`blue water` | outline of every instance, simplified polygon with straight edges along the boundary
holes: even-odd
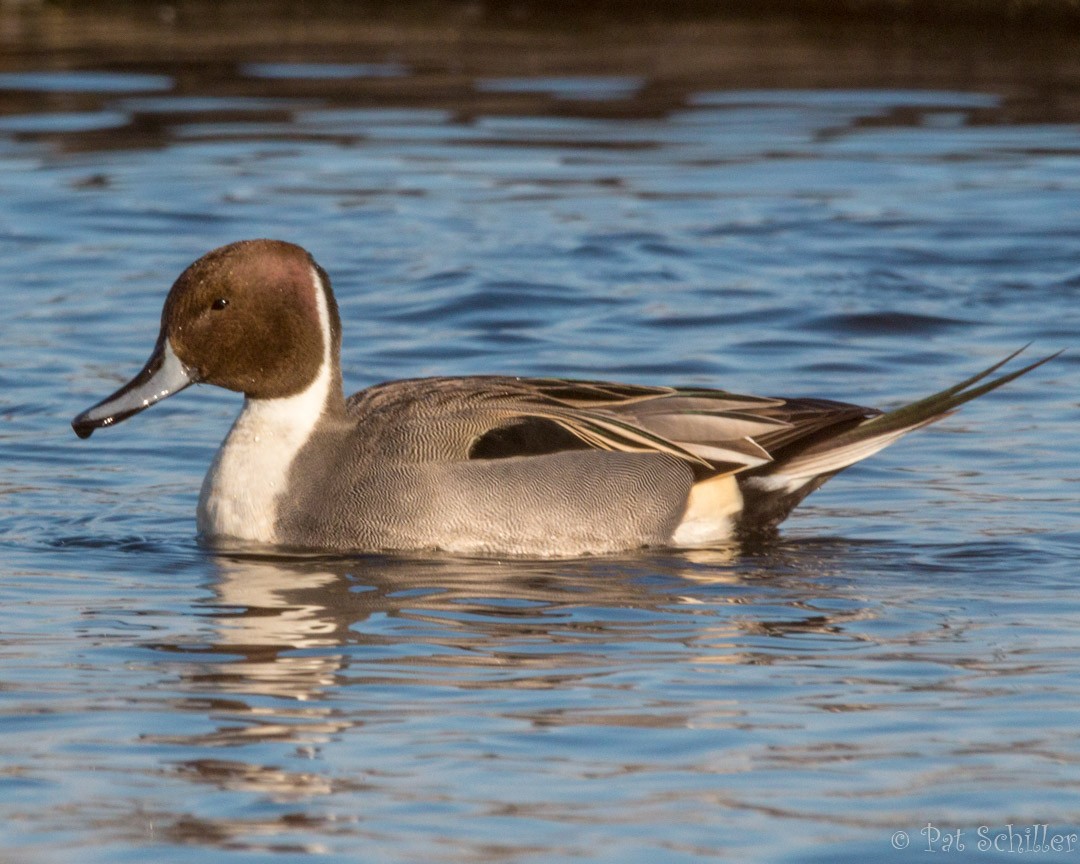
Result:
[[[342,96],[342,81],[403,87],[426,72],[391,56],[350,62],[272,53],[231,67],[231,89],[116,60],[59,72],[43,60],[0,74],[0,416],[0,859],[22,862],[565,861],[619,862],[920,860],[960,829],[965,850],[946,859],[1014,860],[1022,826],[1047,825],[1050,836],[1080,832],[1080,376],[1080,117],[1013,122],[1005,89],[743,89],[702,83],[661,113],[633,108],[650,83],[648,68],[532,77],[476,74],[471,107]],[[238,408],[237,396],[200,387],[82,443],[67,422],[136,372],[154,343],[162,297],[183,266],[215,245],[257,235],[299,241],[331,272],[344,320],[347,388],[401,376],[496,372],[706,385],[774,395],[816,395],[886,406],[942,388],[1031,341],[1034,353],[1070,349],[1060,359],[835,479],[794,513],[777,544],[752,551],[652,552],[574,561],[489,561],[427,556],[280,559],[217,556],[195,543],[193,511],[202,475]],[[1013,826],[1014,850],[978,847]]]

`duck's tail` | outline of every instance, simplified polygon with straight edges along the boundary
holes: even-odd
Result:
[[[792,442],[782,453],[775,453],[775,461],[739,475],[739,479],[745,502],[740,521],[745,533],[753,534],[771,531],[805,497],[843,469],[883,449],[904,435],[948,416],[964,403],[990,392],[1037,368],[1060,355],[1060,351],[1013,371],[985,381],[988,377],[1026,350],[1027,345],[984,370],[953,386],[927,397],[836,430],[835,434],[820,435],[808,440]]]

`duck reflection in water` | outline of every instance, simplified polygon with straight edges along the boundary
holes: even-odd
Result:
[[[477,711],[476,725],[507,722],[535,729],[628,725],[641,728],[739,728],[753,721],[753,706],[742,701],[737,680],[710,698],[627,710],[620,677],[657,664],[683,664],[687,682],[700,677],[700,664],[739,666],[796,663],[812,638],[860,640],[846,629],[876,613],[828,578],[830,552],[775,546],[760,560],[722,549],[565,562],[371,556],[356,558],[233,555],[214,558],[217,575],[202,611],[211,635],[199,644],[160,644],[172,673],[180,669],[175,710],[191,716],[191,734],[146,736],[199,754],[174,763],[176,777],[290,806],[305,800],[381,791],[392,799],[417,795],[415,768],[403,768],[384,744],[372,751],[365,741],[426,740],[435,748],[445,711]],[[292,833],[295,827],[279,814],[251,820],[172,815],[159,819],[160,828],[187,842],[218,844]],[[323,746],[344,738],[354,739],[355,761],[340,772],[319,764]],[[518,710],[489,717],[486,690],[517,691]],[[206,748],[222,748],[222,758],[206,758]],[[552,696],[527,696],[519,691],[549,691]]]
[[[656,647],[656,627],[694,652],[685,659],[736,664],[762,660],[744,641],[749,636],[842,632],[844,623],[866,616],[863,608],[822,608],[818,602],[835,590],[816,578],[829,570],[826,556],[792,555],[797,567],[784,574],[785,547],[778,546],[762,562],[721,549],[556,562],[372,555],[357,558],[235,555],[216,557],[217,578],[204,612],[214,634],[205,644],[159,646],[190,657],[183,677],[195,690],[230,694],[229,713],[249,713],[246,697],[288,700],[249,711],[250,728],[231,727],[215,734],[242,740],[270,736],[313,740],[358,720],[343,720],[332,710],[334,690],[369,685],[473,686],[478,665],[500,670],[484,686],[533,688],[562,685],[569,677],[612,665],[615,644],[647,653]],[[776,615],[778,606],[792,611],[790,616]]]

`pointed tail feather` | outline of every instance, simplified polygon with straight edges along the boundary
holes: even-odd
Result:
[[[972,386],[992,374],[1029,347],[1025,346],[987,369],[943,391],[875,417],[847,433],[861,438],[882,433],[887,430],[902,429],[909,431],[947,416],[962,404],[990,392],[1056,358],[1063,352],[1059,351],[1012,372],[993,379],[977,387]]]
[[[951,387],[927,397],[873,417],[854,427],[815,443],[770,466],[746,482],[764,492],[780,492],[792,499],[784,514],[800,500],[836,473],[884,448],[907,433],[946,417],[966,402],[992,391],[1061,355],[1060,351],[1011,372],[981,383],[1024,350],[1025,346],[992,366]]]

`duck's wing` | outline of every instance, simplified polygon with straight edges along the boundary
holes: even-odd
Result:
[[[760,412],[782,406],[785,400],[733,394],[717,390],[627,385],[596,381],[557,379],[477,379],[494,416],[501,415],[501,420],[476,438],[469,449],[469,458],[501,458],[570,449],[590,448],[595,450],[668,454],[688,464],[699,477],[736,472],[768,463],[772,455],[754,441],[755,437],[788,429],[789,421]]]
[[[427,457],[447,459],[491,459],[545,455],[570,450],[586,450],[666,454],[691,466],[695,474],[706,475],[739,471],[771,461],[771,455],[754,441],[754,437],[789,429],[789,421],[766,413],[785,404],[785,400],[732,394],[716,390],[627,385],[595,381],[494,376],[412,379],[381,384],[356,394],[348,401],[348,412],[373,432],[382,447],[412,447]],[[866,409],[857,409],[861,418]]]
[[[439,429],[447,458],[487,459],[537,455],[575,449],[663,453],[686,462],[701,476],[745,472],[754,476],[777,476],[775,483],[793,484],[798,480],[837,471],[880,449],[906,433],[943,418],[964,403],[997,388],[1051,360],[1056,354],[995,378],[984,380],[1018,355],[1020,351],[941,392],[885,413],[874,408],[825,399],[761,397],[713,389],[635,385],[588,380],[486,376],[414,379],[378,385],[351,398],[350,412],[386,415],[385,425],[415,430],[430,425]]]

